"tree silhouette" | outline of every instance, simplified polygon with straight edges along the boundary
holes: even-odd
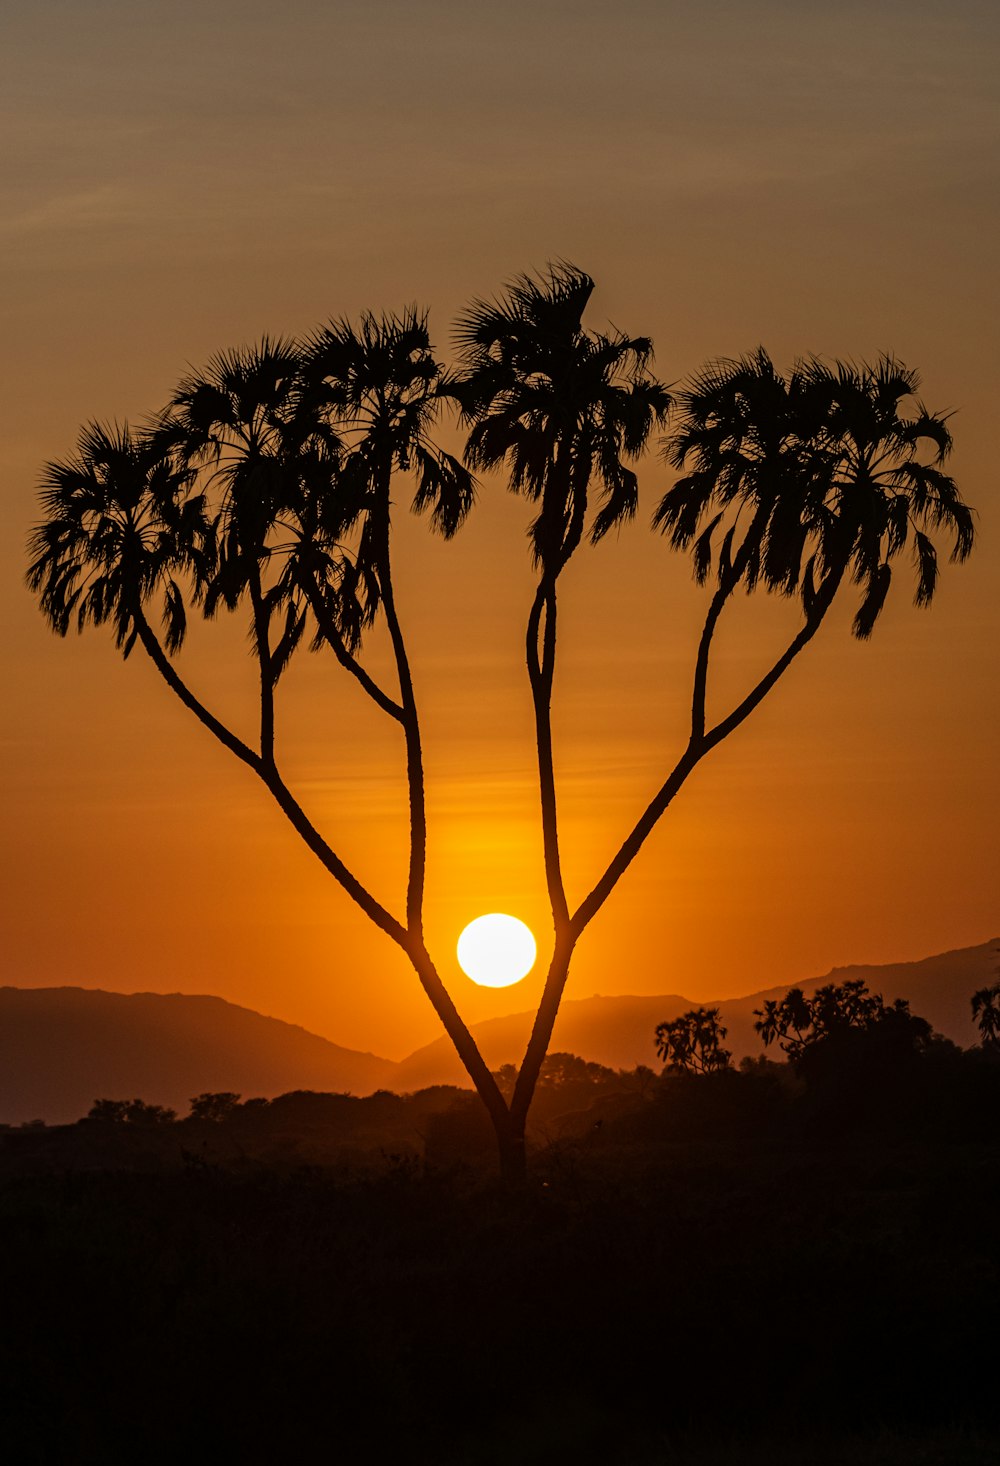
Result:
[[[458,371],[446,372],[433,353],[425,315],[417,311],[331,323],[305,342],[270,341],[222,354],[182,382],[165,410],[142,429],[85,428],[75,457],[46,467],[27,579],[55,631],[108,623],[124,656],[139,644],[173,693],[215,738],[254,772],[303,841],[362,911],[405,953],[490,1114],[505,1176],[523,1176],[525,1124],[577,943],[699,762],[746,720],[818,630],[845,579],[861,587],[854,634],[869,636],[888,593],[892,562],[908,544],[914,553],[918,605],[930,602],[938,579],[933,530],[950,533],[953,559],[964,560],[973,545],[972,515],[941,466],[951,446],[945,421],[918,406],[909,417],[900,408],[918,387],[915,375],[889,359],[862,368],[804,361],[783,377],[764,354],[712,365],[672,397],[652,372],[649,339],[588,330],[582,322],[594,281],[565,263],[538,279],[521,276],[496,300],[474,302],[457,325]],[[411,505],[445,538],[456,534],[475,501],[475,472],[501,469],[536,508],[529,535],[538,579],[527,617],[526,660],[535,720],[545,875],[552,916],[552,953],[539,1010],[510,1096],[503,1095],[437,970],[422,933],[427,835],[421,728],[413,674],[393,582],[392,523],[400,476],[415,484]],[[584,899],[571,903],[562,872],[551,719],[559,580],[575,554],[636,514],[636,460],[664,426],[663,456],[682,473],[657,506],[654,523],[673,547],[692,551],[695,579],[713,586],[695,658],[689,738]],[[409,806],[409,862],[403,915],[370,891],[315,825],[280,773],[276,716],[280,678],[301,646],[327,652],[403,735]],[[765,674],[730,710],[708,716],[710,658],[716,628],[741,585],[799,599],[802,625]],[[176,661],[191,613],[244,615],[259,683],[259,729],[251,743],[227,726],[181,676]],[[383,688],[364,663],[365,633],[380,620],[389,636],[397,685]],[[441,450],[432,437],[440,410],[456,403],[468,433],[464,464]]]
[[[150,1127],[172,1123],[176,1118],[176,1111],[170,1108],[153,1104],[136,1098],[131,1100],[121,1100],[101,1099],[96,1100],[87,1115],[87,1119],[109,1124]]]
[[[792,988],[781,1000],[766,1000],[762,1009],[756,1009],[754,1026],[766,1048],[775,1041],[792,1062],[798,1062],[818,1047],[842,1044],[858,1034],[877,1034],[886,1044],[902,1052],[926,1047],[932,1035],[930,1023],[910,1012],[908,1000],[898,999],[891,1005],[886,1004],[881,994],[872,994],[861,979],[852,979],[841,985],[829,984],[818,989],[810,999],[798,988]]]
[[[992,1048],[1000,1045],[1000,982],[978,990],[971,999],[972,1016],[977,1025],[984,1048]]]
[[[190,1099],[189,1118],[193,1120],[203,1120],[219,1124],[230,1118],[238,1106],[241,1096],[235,1092],[206,1092]]]
[[[728,1030],[720,1021],[720,1010],[716,1008],[698,1008],[657,1026],[655,1032],[656,1052],[671,1070],[692,1073],[707,1073],[725,1069],[730,1066],[731,1052],[722,1048],[721,1043],[727,1035]]]
[[[127,1121],[130,1102],[125,1100],[114,1100],[107,1098],[96,1099],[87,1115],[86,1119],[111,1124],[121,1124]]]
[[[535,720],[545,872],[554,930],[554,951],[542,999],[510,1105],[514,1144],[522,1147],[526,1118],[551,1036],[575,944],[582,929],[572,919],[562,876],[551,724],[551,703],[556,661],[557,582],[581,542],[587,526],[591,481],[597,475],[601,503],[589,529],[593,543],[636,512],[638,479],[625,460],[640,456],[655,428],[665,423],[671,400],[665,387],[647,371],[653,350],[649,339],[587,332],[581,318],[595,286],[591,278],[574,267],[559,265],[542,281],[520,276],[500,301],[477,301],[460,321],[456,334],[463,373],[448,384],[470,429],[465,458],[477,470],[508,466],[511,488],[539,506],[529,534],[539,578],[527,623],[526,654]]]

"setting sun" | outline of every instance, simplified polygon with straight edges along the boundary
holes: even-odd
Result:
[[[534,965],[537,953],[535,938],[525,923],[507,914],[491,913],[477,918],[462,931],[457,944],[458,961],[464,972],[478,985],[501,988],[515,984],[525,977]]]

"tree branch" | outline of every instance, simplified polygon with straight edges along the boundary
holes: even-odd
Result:
[[[268,618],[265,612],[258,566],[248,579],[254,623],[255,642],[260,675],[260,750],[262,762],[274,766],[274,687]]]
[[[576,940],[603,905],[626,870],[636,856],[652,830],[703,755],[704,748],[692,741],[622,844],[600,879],[571,918],[571,928]]]
[[[140,641],[166,683],[179,699],[218,740],[256,773],[306,844],[347,893],[372,921],[402,947],[406,948],[406,929],[372,896],[316,830],[281,779],[273,763],[269,764],[211,714],[180,678],[142,613],[138,611],[135,618]]]
[[[720,616],[732,592],[732,586],[719,586],[711,601],[698,648],[693,684],[692,703],[691,738],[696,742],[703,738],[705,730],[707,688],[709,661],[712,640]]]
[[[403,723],[403,708],[386,694],[347,649],[321,597],[317,583],[312,576],[302,576],[300,581],[320,630],[341,666],[352,675],[375,704],[396,721]]]
[[[703,738],[705,730],[707,689],[711,645],[718,621],[725,606],[743,577],[749,560],[751,548],[758,540],[767,520],[766,506],[761,506],[754,518],[731,565],[719,567],[719,584],[711,601],[697,652],[692,699],[692,740],[697,742]],[[729,536],[734,534],[739,514]]]
[[[687,748],[622,845],[595,886],[571,918],[571,929],[576,940],[601,908],[659,820],[690,774],[705,755],[738,728],[760,703],[815,634],[829,609],[844,572],[843,565],[829,572],[819,589],[803,627],[771,669],[728,717],[720,721],[710,732],[697,735],[696,722],[701,694],[696,690],[693,702],[693,732]],[[726,599],[721,588],[713,601],[702,637],[695,677],[707,677],[707,663],[711,637]]]
[[[576,938],[565,925],[557,929],[555,946],[546,979],[542,997],[537,1010],[525,1054],[518,1071],[510,1107],[511,1119],[516,1133],[522,1133],[543,1063],[550,1044],[555,1021],[567,979]]]
[[[407,780],[411,837],[407,889],[407,925],[411,932],[422,933],[423,902],[426,872],[426,807],[420,727],[408,658],[388,573],[382,596],[399,681],[402,715],[400,719],[404,733],[407,764]]]
[[[421,734],[411,672],[404,638],[396,609],[391,574],[390,536],[391,532],[390,502],[392,454],[380,443],[383,451],[376,472],[376,508],[372,513],[381,597],[394,656],[400,695],[400,722],[403,727],[406,753],[410,840],[406,903],[407,929],[422,942],[427,837],[426,810]]]
[[[786,650],[769,671],[733,711],[704,736],[703,747],[705,752],[716,746],[740,726],[774,686],[794,659],[813,637],[819,628],[820,620],[808,620]]]
[[[545,870],[548,893],[556,930],[565,925],[569,916],[561,868],[551,723],[551,700],[554,677],[556,638],[556,592],[554,579],[544,578],[539,584],[529,616],[526,640],[526,656],[534,711]],[[542,639],[542,649],[539,657],[539,634]]]
[[[825,617],[843,577],[845,567],[834,567],[822,582],[801,630],[772,667],[733,711],[704,736],[703,745],[705,753],[716,746],[737,729],[762,701],[798,655],[816,634]]]
[[[470,1031],[458,1011],[437,971],[420,936],[410,938],[406,949],[416,973],[434,1009],[500,1132],[507,1132],[510,1122],[510,1110]]]
[[[216,738],[219,742],[256,773],[261,774],[262,764],[260,755],[256,753],[212,714],[208,710],[187,687],[166,655],[142,611],[133,612],[140,642],[168,686],[180,700]]]
[[[406,951],[407,933],[405,927],[383,907],[334,852],[312,824],[273,766],[258,769],[260,777],[293,827],[324,867],[338,882],[370,920]]]
[[[542,572],[527,622],[526,659],[534,711],[545,874],[555,934],[555,947],[529,1041],[519,1069],[511,1102],[511,1120],[515,1133],[523,1136],[526,1119],[549,1044],[568,975],[576,938],[572,932],[561,862],[551,720],[551,706],[556,661],[557,623],[557,579],[581,541],[586,513],[586,491],[580,488],[573,499],[571,521],[564,541],[547,565],[543,559]],[[560,472],[561,449],[552,465],[553,473]]]

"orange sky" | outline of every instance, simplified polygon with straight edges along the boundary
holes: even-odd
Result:
[[[900,585],[868,646],[850,639],[846,605],[754,719],[701,768],[580,947],[567,994],[681,991],[698,1000],[817,974],[836,963],[909,959],[994,936],[997,920],[1000,502],[996,471],[999,17],[985,4],[618,3],[302,3],[11,2],[1,20],[3,286],[0,585],[4,668],[3,982],[215,993],[395,1058],[437,1035],[437,1023],[403,958],[350,907],[241,769],[173,701],[138,654],[124,666],[102,632],[59,642],[21,586],[40,462],[69,453],[82,420],[142,415],[162,402],[187,364],[260,334],[304,331],[331,315],[426,303],[443,355],[456,312],[515,273],[564,256],[598,279],[589,322],[654,336],[659,374],[676,381],[709,357],[764,346],[784,365],[800,352],[861,357],[889,349],[922,372],[929,406],[956,409],[954,474],[980,516],[980,545],[967,567],[947,567],[932,611],[915,612]],[[499,994],[472,987],[451,956],[459,928],[482,910],[507,909],[546,931],[522,633],[530,592],[525,506],[494,481],[452,545],[404,522],[396,559],[425,725],[431,823],[428,932],[470,1021],[534,1003],[541,980]],[[695,633],[705,606],[686,565],[645,527],[668,478],[653,456],[643,465],[640,521],[574,563],[564,582],[556,721],[568,882],[578,900],[650,794],[682,740]],[[336,845],[396,911],[402,906],[402,751],[325,658],[303,658],[290,675],[281,727],[288,775]],[[253,675],[239,628],[208,627],[193,637],[183,664],[236,717],[252,717]],[[734,694],[780,643],[790,610],[756,597],[723,638],[718,695]]]

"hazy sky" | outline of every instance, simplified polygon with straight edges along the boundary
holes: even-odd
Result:
[[[929,406],[955,410],[953,472],[980,516],[980,545],[967,567],[947,567],[933,609],[917,613],[900,583],[870,645],[850,640],[846,605],[756,717],[699,772],[580,948],[567,994],[676,991],[704,1000],[820,973],[836,963],[914,958],[997,935],[1000,505],[996,471],[999,13],[993,3],[588,3],[356,3],[7,1],[0,10],[0,248],[3,264],[0,592],[4,631],[3,982],[215,993],[395,1057],[436,1035],[437,1023],[406,964],[302,850],[249,776],[176,705],[138,654],[123,666],[103,632],[55,639],[23,586],[24,548],[41,462],[70,453],[81,421],[141,416],[164,401],[181,371],[220,348],[366,309],[425,303],[443,356],[456,312],[518,272],[563,256],[598,279],[589,321],[654,336],[659,374],[675,382],[709,358],[765,345],[783,365],[804,352],[863,358],[888,349],[921,370]],[[528,508],[492,482],[459,539],[442,546],[418,522],[400,529],[400,582],[426,726],[432,830],[428,930],[470,1020],[534,1003],[538,978],[500,995],[473,988],[451,957],[460,926],[484,909],[509,909],[545,931],[522,633],[532,583],[523,536]],[[640,520],[575,563],[566,581],[557,725],[569,882],[578,900],[677,754],[704,594],[646,525],[669,477],[653,455],[643,464]],[[402,905],[402,752],[321,657],[291,673],[281,730],[288,776],[341,851],[396,910]],[[253,677],[239,626],[196,634],[183,665],[236,718],[252,718]],[[788,633],[788,607],[743,603],[723,641],[718,697],[734,696]]]

